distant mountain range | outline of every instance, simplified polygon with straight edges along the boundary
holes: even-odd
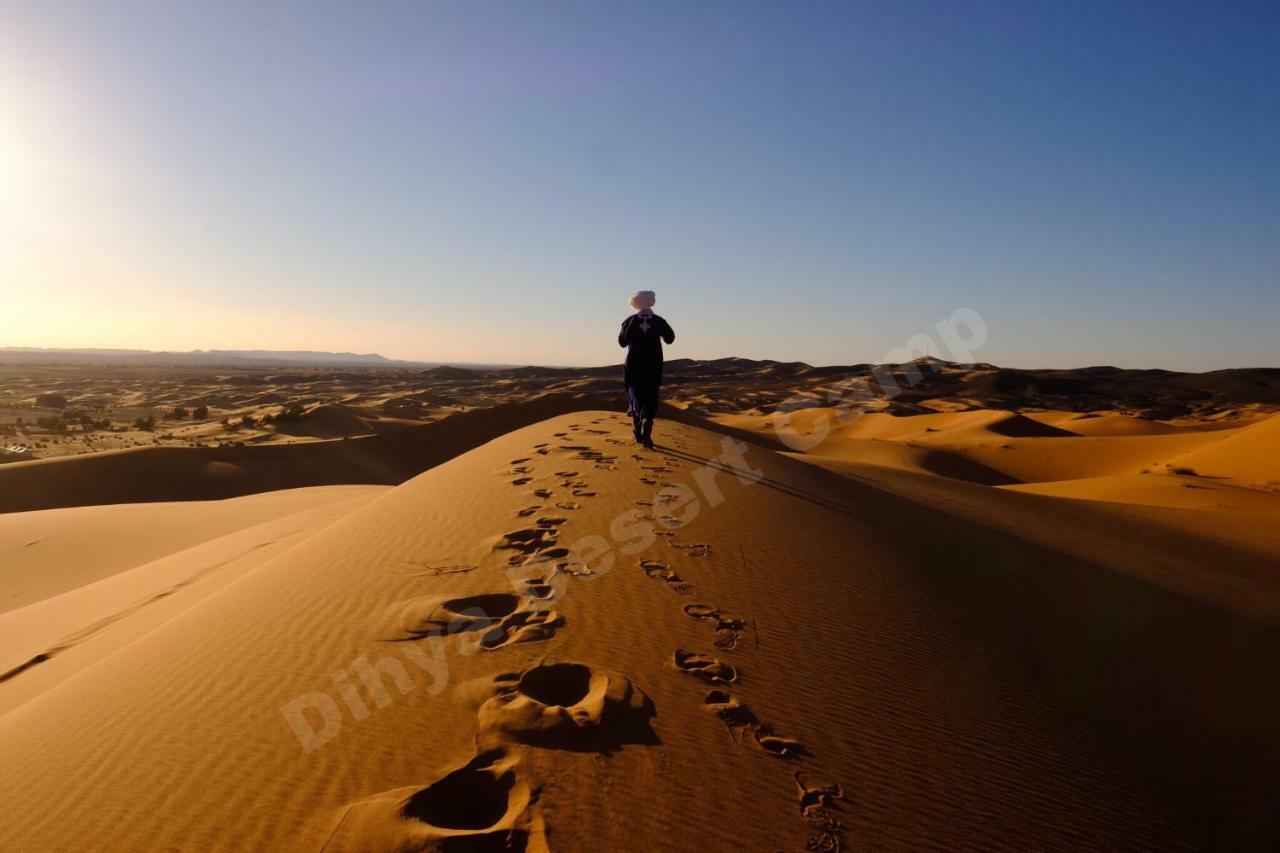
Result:
[[[438,366],[443,363],[390,359],[377,353],[253,350],[196,350],[179,352],[132,349],[0,347],[0,362],[15,363],[119,364],[170,366],[304,366],[393,367],[425,368]],[[507,366],[492,364],[467,365],[476,368],[494,368]]]

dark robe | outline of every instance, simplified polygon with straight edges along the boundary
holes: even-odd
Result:
[[[670,345],[674,340],[674,332],[666,321],[655,313],[644,317],[638,312],[623,321],[619,337],[619,345],[628,348],[624,369],[624,387],[628,400],[628,413],[637,418],[650,421],[656,416],[663,369],[663,341]]]

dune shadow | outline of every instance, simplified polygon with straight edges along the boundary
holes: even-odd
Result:
[[[817,495],[805,492],[780,481],[764,476],[758,476],[752,472],[735,468],[716,459],[700,456],[691,452],[655,443],[656,449],[672,456],[710,468],[714,470],[736,476],[755,485],[759,485],[828,510],[846,515],[852,515],[848,508],[827,500]]]
[[[1005,437],[1028,438],[1080,437],[1080,434],[1035,420],[1019,413],[989,426],[991,432]]]
[[[927,451],[919,461],[920,466],[929,473],[948,478],[987,486],[1015,485],[1024,482],[1004,473],[959,455],[938,451]]]

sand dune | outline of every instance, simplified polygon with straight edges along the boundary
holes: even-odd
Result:
[[[722,434],[665,421],[659,454],[634,454],[620,418],[607,412],[578,412],[536,421],[470,449],[336,520],[0,717],[0,847],[22,849],[521,850],[761,850],[813,848],[1082,849],[1260,846],[1275,838],[1274,783],[1280,745],[1272,672],[1278,648],[1275,562],[1245,553],[1229,578],[1186,577],[1196,536],[1153,524],[1139,507],[1074,531],[1042,520],[1093,504],[1017,493],[869,464],[837,473],[759,448],[727,448]],[[54,657],[0,684],[0,696],[58,661]],[[1125,551],[1157,558],[1115,570]]]
[[[284,492],[220,502],[194,502],[176,505],[139,505],[140,516],[185,532],[195,531],[206,516],[216,525],[227,517],[220,504],[233,504],[233,512],[252,508],[265,509],[258,523],[243,523],[238,530],[186,547],[176,548],[164,556],[99,578],[101,567],[93,558],[109,563],[137,555],[127,544],[146,535],[134,528],[127,537],[99,537],[94,546],[75,553],[79,559],[61,567],[60,581],[76,583],[76,587],[0,615],[0,715],[20,705],[149,632],[242,575],[388,490],[384,487],[346,486]],[[104,507],[49,511],[50,515],[75,516]],[[40,574],[39,566],[27,565],[18,579]],[[0,516],[1,521],[31,514]],[[74,531],[82,536],[88,531],[78,526]],[[70,568],[80,569],[77,575],[67,573]]]
[[[851,438],[890,440],[900,441],[933,437],[944,434],[949,438],[957,436],[976,437],[1069,437],[1076,434],[1013,412],[984,410],[965,411],[902,417],[885,414],[872,413],[851,416],[849,425],[840,430],[841,434]]]
[[[1280,416],[1274,416],[1266,420],[1237,431],[1213,433],[1216,440],[1170,460],[1172,466],[1192,469],[1200,476],[1219,478],[1243,485],[1280,488]]]
[[[1280,517],[1280,495],[1198,477],[1179,475],[1137,474],[1003,486],[1013,491],[1073,499],[1176,508],[1198,511],[1220,511],[1258,515],[1268,519],[1267,523]]]
[[[1182,431],[1179,427],[1160,421],[1120,414],[1100,414],[1065,412],[1028,413],[1031,419],[1060,428],[1076,435],[1101,436],[1156,435],[1174,434]]]
[[[19,436],[41,459],[137,448],[229,447],[290,444],[369,435],[433,423],[471,409],[526,402],[543,395],[605,395],[616,400],[619,367],[565,368],[464,368],[340,362],[329,366],[247,361],[233,353],[220,365],[216,353],[170,363],[144,358],[132,365],[113,357],[97,364],[93,352],[74,354],[0,352],[0,435]],[[700,415],[766,415],[800,405],[831,406],[857,388],[872,392],[861,404],[870,411],[899,416],[1001,411],[1056,426],[1044,413],[1078,419],[1079,435],[1109,435],[1241,427],[1280,410],[1280,370],[1257,368],[1195,374],[1096,367],[1068,370],[1021,370],[986,364],[962,365],[931,358],[898,365],[854,364],[817,367],[797,362],[726,358],[710,360],[674,359],[666,364],[668,400]]]
[[[274,426],[277,432],[289,435],[301,435],[325,439],[364,435],[378,431],[375,423],[361,417],[359,412],[348,406],[328,404],[316,406],[306,410],[297,420],[282,420]]]
[[[377,488],[338,486],[274,491],[246,497],[215,501],[187,501],[141,504],[119,504],[0,514],[0,613],[22,607],[239,530],[312,508],[344,501],[357,495],[376,493]]]
[[[94,504],[217,499],[281,489],[340,484],[396,485],[426,469],[496,437],[513,428],[564,412],[583,408],[585,400],[581,395],[546,395],[536,399],[455,414],[437,423],[347,440],[255,446],[139,448],[0,465],[0,513]]]
[[[909,416],[878,414],[843,414],[831,408],[813,408],[789,414],[787,432],[799,437],[823,437],[804,449],[815,455],[931,473],[988,485],[1006,485],[1131,476],[1146,472],[1165,472],[1184,465],[1198,451],[1211,448],[1246,430],[1260,430],[1251,441],[1259,445],[1274,444],[1265,423],[1232,430],[1201,430],[1156,426],[1150,429],[1129,424],[1127,418],[1083,419],[1061,413],[1037,413],[1030,415],[981,410]],[[776,441],[777,420],[774,415],[713,416],[712,422]],[[1222,461],[1230,470],[1236,453],[1226,445]],[[1100,431],[1083,425],[1092,420],[1107,420]],[[1261,478],[1267,469],[1264,462],[1255,469],[1254,480]]]
[[[1040,488],[1066,488],[1077,483],[1092,485],[1104,481],[1078,480],[996,489],[946,478],[830,457],[797,453],[794,458],[906,499],[921,508],[927,507],[1021,539],[1186,596],[1211,601],[1224,608],[1268,621],[1280,618],[1280,603],[1275,582],[1280,567],[1280,527],[1264,523],[1273,496],[1253,491],[1248,513],[1162,504],[1145,505],[1091,500],[1064,500],[1050,494],[1038,494]],[[1162,482],[1176,483],[1179,478],[1151,477]]]

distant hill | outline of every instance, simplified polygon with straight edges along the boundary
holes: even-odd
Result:
[[[1087,412],[1112,411],[1158,419],[1247,415],[1240,406],[1280,409],[1280,367],[1249,367],[1198,373],[1099,366],[1065,369],[1020,369],[984,363],[956,364],[932,357],[895,365],[858,364],[814,366],[805,363],[728,357],[708,360],[677,358],[666,361],[665,390],[666,398],[705,413],[771,412],[777,409],[829,405],[861,399],[850,391],[862,387],[872,393],[869,409],[902,415],[936,412],[940,403],[953,410],[989,408],[1018,412],[1044,410]],[[75,366],[140,367],[152,373],[170,368],[225,374],[219,381],[229,385],[307,385],[317,401],[349,402],[349,395],[366,393],[369,382],[391,382],[400,396],[432,391],[436,405],[445,398],[464,405],[490,405],[554,391],[564,393],[616,393],[621,377],[620,364],[580,367],[422,362],[391,359],[378,354],[256,350],[197,350],[186,352],[101,349],[49,349],[0,347],[0,365],[62,368]],[[343,385],[343,393],[330,398],[316,392],[322,386],[331,391]],[[30,393],[61,390],[45,382]]]
[[[0,347],[0,363],[120,364],[167,366],[229,366],[233,367],[290,365],[299,366],[396,367],[428,368],[442,366],[440,362],[411,361],[391,359],[376,353],[252,350],[197,350],[178,352],[128,349]],[[494,368],[503,365],[469,365],[475,368]]]

